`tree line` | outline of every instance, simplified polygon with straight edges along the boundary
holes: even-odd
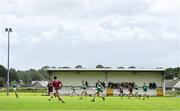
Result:
[[[42,67],[42,68],[38,70],[34,69],[31,69],[23,71],[19,70],[14,70],[16,69],[12,68],[9,70],[9,76],[10,76],[9,80],[11,84],[17,83],[16,84],[20,83],[27,84],[31,84],[32,81],[36,81],[40,80],[38,81],[44,80],[48,80],[48,73],[46,71],[47,68],[50,68],[47,66],[46,66]],[[4,86],[7,80],[7,69],[2,65],[0,65],[0,87]]]
[[[12,84],[16,83],[31,84],[32,81],[44,80],[48,80],[48,74],[46,70],[46,69],[50,68],[49,66],[46,66],[42,67],[42,68],[38,70],[34,69],[24,70],[26,71],[17,70],[13,68],[10,69],[10,83]],[[177,67],[173,68],[167,68],[165,72],[165,78],[168,79],[179,78],[180,80],[180,67]],[[0,87],[4,86],[7,80],[7,69],[2,65],[0,65]],[[83,66],[79,65],[74,68],[83,68],[81,67]],[[96,65],[96,68],[101,68],[103,66],[98,65],[98,67]],[[51,67],[54,68],[56,67]]]
[[[176,78],[180,79],[180,67],[176,67],[174,68],[167,68],[165,72],[165,78],[168,79],[172,79]]]

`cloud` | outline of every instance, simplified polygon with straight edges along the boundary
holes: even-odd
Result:
[[[166,15],[171,15],[180,16],[176,14],[180,13],[180,1],[178,0],[149,0],[148,3],[150,3],[150,12],[155,14]]]
[[[150,12],[160,14],[164,14],[167,15],[165,14],[171,15],[175,15],[180,12],[180,1],[178,0],[154,0],[150,1],[151,5],[150,10]]]
[[[140,67],[153,67],[161,65],[164,66],[174,66],[180,63],[180,60],[177,62],[179,52],[177,48],[180,40],[179,32],[180,26],[178,21],[180,16],[179,11],[179,2],[175,0],[163,0],[127,1],[95,1],[97,0],[89,1],[60,1],[56,0],[50,1],[49,0],[41,1],[32,0],[27,2],[18,0],[16,1],[2,0],[0,3],[0,29],[2,30],[0,34],[0,52],[3,59],[1,63],[6,64],[6,59],[7,33],[4,32],[4,27],[12,27],[13,31],[11,34],[12,65],[19,68],[40,67],[44,65],[53,65],[57,66],[64,65],[76,65],[82,63],[83,65],[91,67],[101,63],[110,66],[121,66],[121,64],[127,66],[132,64],[137,65]],[[28,64],[25,67],[24,64]]]

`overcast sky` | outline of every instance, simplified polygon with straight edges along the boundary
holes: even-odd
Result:
[[[4,30],[5,27],[11,27],[13,31],[10,35],[11,40],[10,41],[10,67],[22,70],[33,68],[38,69],[45,65],[58,67],[67,66],[74,67],[79,64],[88,68],[95,68],[96,65],[101,64],[104,66],[117,67],[122,66],[127,67],[133,65],[139,68],[174,67],[178,66],[180,63],[180,0],[0,0],[0,64],[7,66],[7,34]]]

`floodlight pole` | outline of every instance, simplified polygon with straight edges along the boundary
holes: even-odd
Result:
[[[5,32],[8,32],[8,55],[7,68],[7,96],[9,96],[9,63],[10,49],[10,32],[12,32],[12,29],[10,28],[5,28]]]
[[[166,90],[165,79],[165,73],[163,73],[163,96],[167,95],[166,94]]]

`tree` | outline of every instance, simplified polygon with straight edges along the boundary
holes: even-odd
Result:
[[[124,69],[124,67],[120,66],[122,67],[116,67],[119,69]]]
[[[111,69],[111,67],[107,67],[109,66],[103,68]]]
[[[0,77],[2,77],[5,81],[7,77],[7,72],[6,68],[2,65],[0,65]]]
[[[40,69],[42,70],[46,70],[51,67],[49,66],[44,66]]]
[[[1,76],[0,78],[0,87],[3,87],[5,83],[5,81]]]
[[[30,84],[32,82],[32,78],[31,75],[25,72],[22,78],[22,80],[23,80],[25,84]]]
[[[104,68],[104,66],[99,64],[99,65],[96,66],[96,68]]]
[[[9,75],[10,77],[10,83],[11,81],[15,81],[19,82],[19,76],[18,78],[17,73],[15,69],[11,68],[10,71]]]
[[[45,79],[46,80],[48,80],[48,72],[46,70],[51,67],[47,66],[45,66],[43,67],[39,70],[38,70],[42,75]]]
[[[57,67],[53,66],[51,67],[54,69]]]
[[[25,84],[29,84],[33,81],[41,80],[39,81],[43,80],[46,80],[46,78],[44,75],[43,77],[42,70],[40,72],[38,69],[38,71],[34,69],[29,69],[31,70],[21,71],[17,71],[17,74],[20,80],[22,80]],[[45,71],[44,69],[43,71]]]
[[[176,77],[176,78],[180,78],[180,67],[175,67],[177,68],[167,68],[165,72],[165,76],[166,74],[165,79],[172,79]]]
[[[16,72],[16,73],[18,77],[18,79],[24,81],[23,76],[24,76],[24,72],[19,70],[17,71]]]
[[[64,68],[70,68],[72,67],[66,66],[61,67]]]
[[[76,66],[74,67],[76,68],[83,68],[82,65],[78,65]]]
[[[42,75],[41,73],[34,69],[30,69],[30,70],[26,72],[30,75],[31,75],[31,77],[33,81],[40,80],[45,80],[45,79]]]
[[[137,67],[133,66],[131,66],[127,68],[131,69],[135,69]]]

